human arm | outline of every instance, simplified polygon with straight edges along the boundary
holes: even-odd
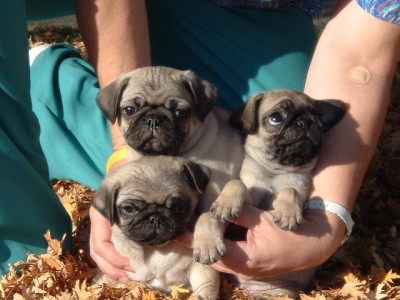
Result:
[[[130,71],[136,68],[150,65],[151,61],[150,54],[150,46],[147,19],[146,5],[144,0],[122,0],[116,1],[100,0],[94,1],[82,0],[78,0],[76,12],[79,29],[86,48],[88,53],[89,59],[95,68],[98,76],[100,87],[104,87],[113,81],[122,73]],[[111,125],[111,132],[114,150],[118,150],[125,146],[125,142],[121,134],[117,125]]]
[[[360,8],[357,3],[351,1],[329,22],[319,42],[309,71],[305,88],[305,92],[318,99],[327,98],[336,98],[345,101],[348,105],[348,112],[340,123],[326,134],[326,143],[314,177],[314,190],[311,197],[319,197],[337,202],[351,211],[367,168],[376,148],[390,100],[391,84],[400,54],[400,26],[384,22],[371,16]],[[369,82],[367,73],[359,72],[353,73],[353,79],[350,79],[351,69],[361,66],[369,71]],[[361,84],[363,77],[367,82]]]
[[[360,8],[356,2],[341,2],[337,12],[326,27],[319,41],[308,73],[305,92],[316,99],[335,98],[345,101],[348,105],[348,111],[343,120],[326,134],[325,141],[313,181],[313,189],[311,197],[337,202],[351,211],[367,168],[376,147],[389,102],[391,82],[399,58],[400,40],[400,26],[383,22],[371,16]],[[235,273],[244,278],[255,278],[275,275],[293,270],[317,266],[329,258],[339,246],[344,236],[345,227],[341,219],[332,213],[309,210],[304,212],[305,222],[296,232],[277,231],[268,212],[262,212],[253,208],[246,208],[237,222],[249,228],[246,242],[236,242],[228,241],[228,254],[214,266],[219,270],[230,273]],[[356,66],[362,66],[369,70],[371,77],[367,84],[358,83],[366,78],[362,72],[355,73],[352,81],[349,77],[349,70]]]
[[[100,0],[93,1],[87,0],[77,0],[76,4],[77,8],[76,14],[80,32],[86,47],[90,61],[95,68],[98,76],[100,87],[104,87],[116,79],[118,75],[136,68],[150,65],[150,51],[145,0],[120,0],[116,1]],[[128,259],[118,255],[111,242],[111,234],[109,221],[93,208],[90,209],[91,227],[90,243],[91,255],[101,270],[112,278],[117,279],[128,278],[124,270],[130,270]],[[112,141],[114,151],[118,150],[125,146],[125,141],[121,134],[117,125],[112,125],[111,130]]]

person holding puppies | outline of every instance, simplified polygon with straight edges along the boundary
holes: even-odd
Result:
[[[400,44],[399,6],[383,6],[380,11],[375,10],[379,1],[341,1],[319,40],[309,68],[300,69],[301,63],[277,66],[288,78],[279,77],[273,69],[269,69],[272,78],[266,77],[259,81],[254,78],[240,79],[235,85],[231,79],[238,74],[245,74],[248,60],[257,59],[267,51],[259,44],[253,47],[239,39],[246,35],[252,38],[262,36],[269,48],[277,52],[278,45],[256,31],[246,31],[239,26],[233,27],[235,16],[239,16],[241,11],[254,21],[260,10],[242,10],[236,7],[213,7],[221,13],[219,27],[216,20],[197,13],[189,21],[182,2],[177,1],[164,1],[160,6],[165,5],[158,15],[148,11],[153,64],[165,62],[169,65],[193,69],[203,77],[215,83],[221,90],[221,106],[232,109],[238,108],[234,100],[241,102],[240,98],[261,90],[279,87],[303,88],[303,81],[298,78],[294,80],[301,87],[292,85],[287,81],[300,70],[305,81],[304,91],[315,99],[334,98],[344,100],[348,110],[342,121],[328,133],[314,177],[311,199],[329,201],[348,211],[346,217],[351,211],[364,175],[377,143],[390,97],[390,84],[396,68]],[[213,266],[222,272],[231,273],[248,280],[283,274],[320,265],[332,255],[351,231],[351,222],[344,223],[343,217],[328,211],[311,209],[304,211],[304,223],[295,231],[283,231],[275,225],[271,214],[246,205],[235,223],[248,229],[247,240],[239,242],[226,240],[227,250],[225,256]],[[99,231],[106,225],[96,211],[91,210],[92,221],[99,225],[93,229],[93,258],[101,264],[105,272],[117,278],[126,278],[123,269],[128,266],[112,261],[113,254],[102,251],[101,245],[108,242],[107,236]],[[236,39],[232,38],[231,47],[225,46],[223,36],[217,36],[223,29],[234,30]],[[290,53],[300,46],[289,35],[283,36],[279,33],[280,41],[289,42]],[[185,40],[204,33],[204,44],[194,46]],[[209,57],[191,55],[195,48],[209,53]],[[254,69],[260,72],[272,61],[265,57],[264,64]],[[190,232],[181,238],[181,242],[191,243],[192,237]],[[229,62],[216,62],[207,60],[218,55]],[[177,21],[169,14],[171,10],[182,15]],[[285,16],[284,20],[290,27],[292,19]],[[199,5],[212,5],[203,1],[193,1]],[[232,82],[231,89],[226,89],[224,82]],[[303,49],[302,54],[311,58],[311,53]],[[284,13],[285,9],[279,9],[270,13]],[[208,69],[221,73],[217,74],[207,74]],[[191,21],[190,29],[181,23]],[[294,26],[285,33],[301,29]],[[264,15],[266,22],[274,23]],[[244,83],[247,91],[240,90]],[[155,27],[160,31],[152,34]],[[229,16],[223,19],[222,12]],[[172,2],[180,2],[175,7]]]
[[[193,70],[220,89],[220,101],[216,104],[232,111],[236,109],[253,93],[275,88],[290,88],[304,91],[315,99],[332,98],[340,99],[347,103],[348,110],[343,119],[327,134],[313,181],[312,199],[320,199],[333,202],[351,212],[366,169],[376,146],[389,101],[390,84],[398,59],[400,44],[399,7],[395,5],[378,10],[374,4],[381,1],[341,1],[315,47],[316,39],[311,17],[322,5],[303,7],[293,5],[262,9],[266,1],[237,1],[254,7],[235,7],[236,1],[175,0],[162,1],[128,0],[107,4],[103,1],[78,1],[78,19],[93,69],[82,61],[72,49],[58,44],[48,48],[38,55],[32,65],[32,96],[35,108],[43,96],[64,100],[54,106],[54,99],[36,111],[42,129],[41,144],[50,169],[50,178],[69,178],[97,189],[104,172],[104,165],[111,153],[124,147],[125,143],[117,127],[111,127],[111,139],[105,118],[97,111],[93,99],[88,100],[86,110],[63,110],[67,107],[76,108],[77,99],[89,99],[98,92],[96,74],[101,88],[115,79],[118,74],[140,67],[154,64]],[[341,244],[346,232],[351,231],[337,214],[328,211],[309,209],[304,212],[304,221],[296,231],[285,231],[276,227],[271,214],[246,205],[235,223],[248,228],[247,240],[241,242],[226,240],[227,252],[213,267],[222,272],[234,274],[245,279],[263,278],[317,266],[327,260]],[[127,280],[126,270],[134,270],[128,259],[117,254],[110,240],[110,224],[97,210],[91,209],[92,230],[91,239],[91,255],[103,272],[114,279]],[[64,146],[54,147],[54,123],[61,124],[59,133],[69,132],[70,139],[62,138],[70,148],[84,150],[72,152],[72,165],[57,168],[62,160],[55,150]],[[10,210],[2,199],[0,209],[0,233],[5,228],[6,212]],[[53,80],[66,71],[70,72],[71,86],[58,90],[67,83]],[[44,225],[61,233],[70,229],[59,227],[59,222]],[[16,177],[12,178],[0,188],[5,191],[16,185]],[[21,253],[17,256],[1,258],[2,266],[18,257],[23,258]],[[22,249],[18,241],[6,244],[7,249]],[[5,119],[4,113],[0,113],[2,124],[15,124],[15,120]],[[179,241],[190,244],[192,236],[187,232]],[[32,168],[46,170],[45,163],[40,153],[41,164]],[[93,129],[78,138],[82,126]],[[43,80],[49,69],[44,66],[47,61],[52,75]],[[47,107],[59,108],[52,110],[53,123],[49,115]],[[37,129],[33,139],[38,149],[38,134]],[[67,130],[65,123],[79,125]],[[68,113],[79,118],[64,119]],[[40,229],[31,234],[41,238]],[[45,182],[46,172],[42,172],[41,181]],[[80,91],[73,95],[67,95],[67,91]],[[93,130],[94,119],[100,124]],[[6,75],[11,67],[0,71]],[[42,94],[51,88],[53,94]],[[75,99],[68,105],[64,106],[68,99]],[[17,234],[7,231],[14,239]],[[0,156],[3,162],[10,157]],[[44,249],[43,243],[35,252]],[[5,83],[1,90],[8,91]]]

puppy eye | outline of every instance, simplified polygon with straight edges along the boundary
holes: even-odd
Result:
[[[124,108],[123,109],[124,114],[128,116],[132,116],[135,112],[136,111],[134,107],[133,106],[129,106]]]
[[[185,215],[189,212],[189,208],[190,208],[187,202],[179,198],[178,198],[174,200],[176,201],[175,202],[172,207],[173,210],[176,215],[184,216]]]
[[[284,118],[280,113],[276,112],[272,114],[271,114],[268,119],[269,124],[273,125],[274,126],[281,124],[284,119]]]
[[[177,108],[174,112],[175,117],[179,119],[186,117],[188,114],[188,110],[178,109]]]
[[[136,211],[137,213],[137,208],[133,205],[124,205],[121,207],[120,208],[123,214],[127,215],[131,215],[135,213]]]

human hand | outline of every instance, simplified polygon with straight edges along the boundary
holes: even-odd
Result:
[[[91,257],[96,263],[99,269],[111,279],[123,281],[128,281],[128,277],[126,271],[135,272],[130,265],[129,259],[118,254],[111,240],[111,229],[109,221],[103,216],[92,206],[90,209],[89,213],[91,221],[90,238],[90,253]]]
[[[330,257],[339,246],[345,231],[345,227],[342,221],[333,214],[320,211],[308,210],[304,211],[304,220],[301,226],[295,231],[284,231],[275,225],[271,213],[257,209],[249,205],[245,205],[240,216],[236,219],[235,223],[248,229],[245,241],[236,241],[225,239],[227,251],[223,258],[212,266],[219,271],[236,275],[246,280],[270,277],[294,271],[318,266]],[[190,246],[192,238],[192,233],[187,232],[177,240]]]

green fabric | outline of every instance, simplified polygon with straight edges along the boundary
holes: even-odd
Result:
[[[0,176],[0,274],[8,271],[8,263],[13,263],[21,259],[25,259],[27,252],[38,253],[47,251],[47,244],[43,235],[50,229],[53,237],[61,239],[64,233],[71,233],[71,224],[70,219],[50,185],[48,181],[48,170],[38,139],[40,131],[36,116],[32,112],[29,94],[29,72],[25,10],[24,1],[11,0],[9,1],[1,1],[0,18],[1,22],[0,31],[0,162],[1,169]],[[70,235],[65,245],[67,249],[71,244]]]
[[[26,0],[25,2],[28,20],[41,20],[63,16],[72,15],[75,13],[75,1],[71,0]]]
[[[69,179],[83,184],[96,190],[105,174],[105,163],[112,152],[111,141],[108,123],[96,105],[96,97],[99,90],[97,81],[93,67],[81,58],[79,54],[72,46],[61,44],[56,44],[42,52],[35,60],[31,67],[31,89],[33,109],[38,117],[42,129],[40,137],[40,141],[48,163],[50,172],[49,179]]]
[[[303,90],[306,74],[316,41],[316,36],[311,17],[299,8],[289,6],[271,10],[239,9],[219,6],[204,0],[162,0],[147,0],[153,60],[154,65],[166,65],[183,69],[192,69],[204,78],[218,86],[220,93],[219,105],[230,110],[237,109],[250,95],[263,90],[277,88],[291,88],[299,90]]]

